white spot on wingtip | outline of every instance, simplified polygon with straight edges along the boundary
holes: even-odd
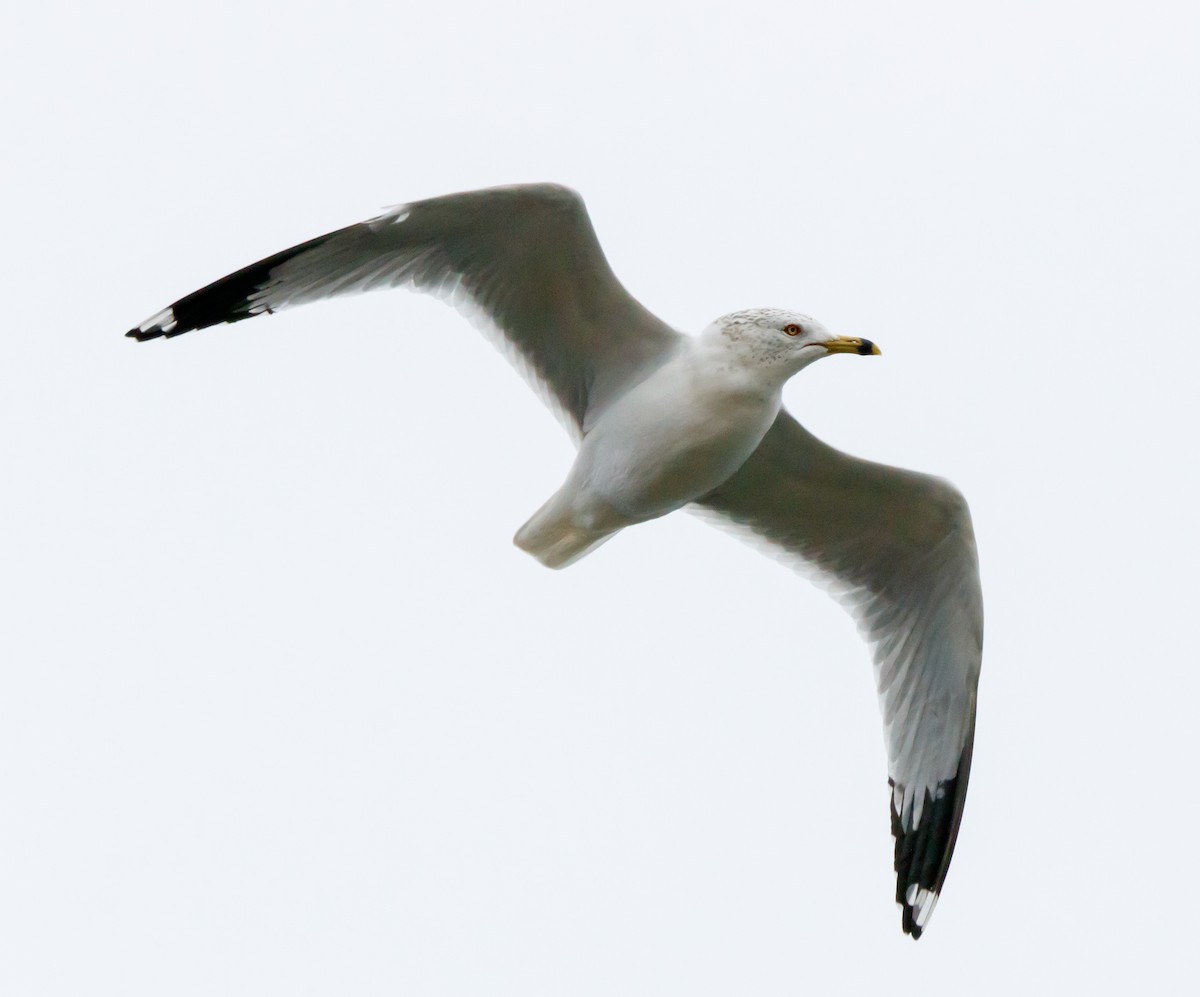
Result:
[[[177,325],[172,308],[168,307],[143,322],[139,327],[139,331],[144,333],[155,329],[165,332],[171,332]]]
[[[383,212],[366,223],[370,228],[376,231],[389,225],[399,224],[407,220],[411,213],[411,207],[407,204],[399,204],[385,208]]]
[[[905,895],[905,905],[913,909],[913,921],[918,928],[924,928],[935,908],[940,894],[925,888],[921,888],[919,884],[913,883],[908,886]]]
[[[932,914],[936,906],[939,894],[926,889],[919,889],[916,894],[914,921],[918,927],[924,927]],[[910,892],[916,887],[910,887]]]

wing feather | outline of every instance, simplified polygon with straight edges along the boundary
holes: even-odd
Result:
[[[504,348],[577,440],[609,401],[657,367],[676,349],[680,336],[643,307],[620,284],[607,263],[580,196],[564,187],[542,184],[472,191],[399,206],[376,218],[302,243],[238,271],[180,299],[127,334],[139,340],[173,336],[224,322],[235,322],[333,296],[402,286],[434,295],[455,305]]]
[[[757,450],[734,476],[699,502],[700,510],[715,513],[801,570],[827,582],[855,618],[872,649],[887,751],[898,902],[903,906],[902,928],[917,938],[922,933],[942,888],[962,817],[973,742],[976,694],[982,651],[983,612],[973,531],[965,500],[950,484],[936,478],[851,458],[820,442],[783,411]]]

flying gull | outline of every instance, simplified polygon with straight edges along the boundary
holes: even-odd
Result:
[[[830,587],[852,614],[871,646],[889,764],[891,827],[895,840],[896,896],[905,933],[920,938],[941,891],[962,818],[972,752],[983,616],[975,543],[967,503],[955,488],[941,479],[850,457],[820,442],[782,408],[781,389],[793,374],[829,353],[879,354],[871,341],[831,335],[818,321],[797,312],[766,307],[736,312],[715,320],[697,336],[682,335],[649,312],[621,287],[604,256],[580,196],[558,185],[527,185],[467,192],[412,203],[282,251],[187,295],[126,334],[141,341],[240,320],[337,295],[401,286],[435,295],[455,305],[495,340],[557,414],[577,445],[577,457],[562,487],[516,532],[515,544],[551,568],[566,567],[627,527],[685,507],[720,521]]]

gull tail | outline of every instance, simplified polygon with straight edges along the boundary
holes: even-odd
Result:
[[[536,558],[545,566],[555,569],[567,567],[593,551],[617,533],[625,524],[589,528],[579,523],[574,515],[573,504],[561,491],[553,496],[519,529],[514,538],[515,545]]]

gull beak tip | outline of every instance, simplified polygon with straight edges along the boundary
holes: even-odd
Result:
[[[842,337],[838,336],[821,343],[829,353],[856,354],[861,356],[880,355],[881,351],[877,345],[870,340],[853,337]]]

